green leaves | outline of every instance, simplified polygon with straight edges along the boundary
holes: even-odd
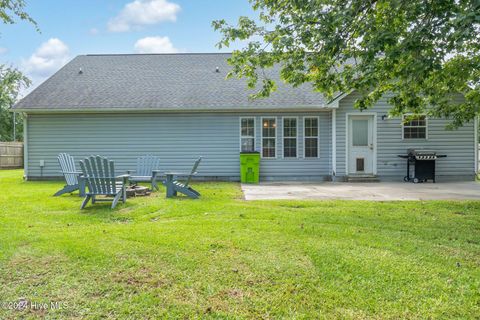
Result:
[[[36,21],[27,14],[24,10],[26,3],[24,0],[0,0],[0,21],[6,24],[12,24],[16,23],[15,18],[19,18],[21,20],[27,21],[35,26],[38,32],[39,30]]]
[[[0,141],[11,141],[13,137],[13,115],[9,110],[12,105],[16,102],[19,93],[22,88],[28,87],[31,83],[29,79],[16,69],[0,65]],[[17,136],[20,136],[22,131],[21,124],[21,117],[18,117],[17,128]]]
[[[450,0],[425,1],[421,0],[404,1],[396,0],[353,0],[346,3],[341,0],[251,0],[252,7],[260,13],[258,19],[241,17],[235,26],[230,25],[224,20],[215,21],[212,26],[223,35],[218,47],[227,47],[233,42],[239,40],[251,40],[245,48],[235,51],[229,62],[233,67],[230,76],[245,77],[250,88],[258,88],[257,82],[261,81],[263,86],[252,98],[267,97],[277,87],[262,71],[276,64],[281,64],[281,79],[294,86],[307,82],[312,83],[315,90],[329,97],[338,92],[357,91],[362,95],[356,104],[361,110],[373,106],[383,94],[389,93],[393,114],[410,113],[425,113],[434,116],[451,118],[451,127],[456,127],[471,120],[479,110],[480,82],[480,2],[473,0],[456,1]],[[462,99],[455,97],[458,93],[462,95]]]
[[[0,106],[4,106],[9,105],[14,103],[17,97],[19,92],[22,87],[27,87],[31,84],[30,80],[19,71],[13,68],[0,65]]]

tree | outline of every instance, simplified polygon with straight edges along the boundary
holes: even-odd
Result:
[[[31,18],[29,14],[24,11],[26,4],[24,0],[0,0],[0,17],[1,21],[5,24],[16,24],[16,18],[29,22],[34,25],[37,31],[39,31],[36,21]]]
[[[12,67],[8,67],[4,65],[0,65],[0,141],[9,141],[13,139],[13,115],[9,110],[12,105],[16,102],[19,93],[22,87],[26,88],[31,84],[30,80],[19,71]],[[6,24],[12,24],[16,23],[16,19],[27,21],[34,25],[34,26],[38,32],[38,28],[36,22],[24,11],[25,5],[25,0],[0,0],[0,21]],[[17,137],[22,138],[23,127],[21,116],[16,119],[18,125],[16,128]]]
[[[388,93],[392,116],[409,112],[451,118],[451,127],[457,127],[473,119],[480,109],[480,1],[474,0],[250,0],[253,7],[259,14],[258,19],[240,17],[236,26],[230,25],[224,20],[213,21],[212,26],[223,34],[218,46],[223,48],[238,40],[248,40],[248,44],[243,49],[234,51],[228,62],[233,66],[229,76],[246,77],[251,88],[261,87],[252,97],[256,98],[269,96],[277,87],[272,79],[259,76],[261,70],[277,64],[281,64],[281,79],[294,86],[310,82],[314,89],[331,99],[340,92],[347,93],[356,90],[361,96],[354,105],[361,110],[368,108]],[[455,93],[461,93],[465,99],[455,99]]]
[[[9,108],[16,102],[19,92],[22,87],[28,87],[30,84],[30,80],[16,69],[0,65],[0,141],[13,141],[13,121],[14,117],[13,113],[9,111]],[[20,141],[22,139],[23,125],[22,116],[16,117],[16,135]]]

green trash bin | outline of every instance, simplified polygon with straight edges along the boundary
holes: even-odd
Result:
[[[241,183],[259,183],[259,175],[260,153],[258,152],[240,152],[240,163]]]

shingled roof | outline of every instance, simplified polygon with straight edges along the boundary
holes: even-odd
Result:
[[[231,68],[226,61],[230,54],[128,54],[123,55],[84,55],[78,56],[15,105],[13,109],[17,111],[49,111],[53,112],[66,111],[78,112],[85,111],[116,111],[155,110],[191,111],[266,110],[317,109],[326,107],[326,102],[322,95],[313,91],[312,87],[306,84],[297,88],[284,84],[279,79],[277,67],[269,71],[269,76],[277,80],[278,90],[266,99],[249,100],[249,95],[255,92],[247,88],[245,79],[225,79],[227,73]]]

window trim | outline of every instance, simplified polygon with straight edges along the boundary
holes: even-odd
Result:
[[[425,138],[405,138],[404,132],[405,126],[404,122],[405,116],[415,115],[412,113],[406,113],[401,116],[401,136],[402,140],[409,141],[423,141],[428,140],[429,136],[428,132],[429,126],[428,116],[425,114],[418,114],[418,116],[425,116],[425,126],[408,126],[406,127],[419,128],[425,128]]]
[[[318,116],[304,116],[302,126],[303,124],[303,158],[306,159],[316,159],[320,158],[320,117]],[[305,120],[308,119],[317,119],[317,137],[316,135],[317,141],[317,156],[315,157],[306,157],[305,153],[306,149],[305,145],[306,138],[314,138],[312,137],[314,136],[309,136],[307,137],[305,134]]]
[[[297,116],[282,116],[281,140],[282,142],[282,159],[298,159],[299,157],[299,137],[300,139],[299,130],[299,117]],[[296,156],[294,157],[285,157],[284,154],[285,149],[284,138],[285,140],[284,131],[284,120],[287,119],[295,119],[296,121],[296,138],[295,136],[296,142]],[[293,138],[291,137],[286,137],[289,138]]]
[[[243,116],[239,118],[239,151],[242,152],[242,138],[253,138],[253,142],[254,152],[256,149],[256,119],[254,116],[250,117],[247,116]],[[242,135],[242,120],[244,119],[253,119],[253,123],[254,133],[253,137],[243,136]]]
[[[278,120],[276,116],[263,116],[262,118],[261,116],[260,132],[260,136],[261,154],[261,158],[266,159],[277,159],[278,153],[277,147],[278,133],[277,134],[278,126]],[[274,136],[275,142],[274,146],[275,152],[275,157],[264,157],[263,154],[263,137],[264,139],[263,132],[263,121],[266,119],[274,119],[275,121],[275,138]],[[273,137],[269,137],[267,138],[271,138]]]

